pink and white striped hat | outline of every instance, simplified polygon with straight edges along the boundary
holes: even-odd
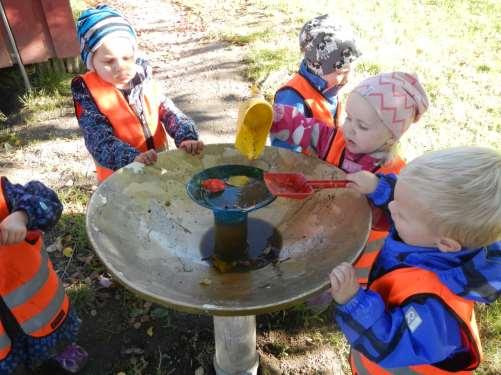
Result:
[[[374,109],[384,124],[398,140],[413,122],[417,122],[427,109],[429,104],[427,96],[423,88],[415,75],[402,72],[393,72],[391,73],[383,73],[376,76],[370,77],[361,82],[353,91],[364,97],[367,101]]]

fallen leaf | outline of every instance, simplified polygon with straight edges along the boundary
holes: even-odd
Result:
[[[98,280],[99,280],[99,284],[105,288],[110,288],[108,287],[112,286],[113,282],[111,279],[102,275],[99,275]]]
[[[63,249],[63,255],[68,258],[72,256],[74,251],[73,248],[69,247],[67,247]]]
[[[151,328],[150,326],[146,332],[148,336],[152,337],[153,335],[153,326],[151,326]]]
[[[57,237],[59,238],[56,238],[55,242],[47,247],[46,250],[47,253],[51,253],[55,251],[61,251],[62,249],[62,237]]]
[[[202,279],[199,283],[204,286],[210,286],[211,284],[211,280],[207,278],[203,278],[205,279]]]

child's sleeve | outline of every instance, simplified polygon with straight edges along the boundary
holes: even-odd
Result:
[[[418,364],[430,364],[443,361],[454,355],[467,352],[467,348],[462,342],[459,322],[455,318],[437,298],[424,296],[413,299],[400,306],[387,310],[380,294],[361,288],[355,296],[345,304],[336,306],[335,319],[351,345],[365,356],[383,367],[390,368],[401,367]]]
[[[79,126],[82,131],[87,149],[93,158],[102,166],[114,170],[119,169],[131,163],[140,153],[133,147],[114,136],[113,129],[107,118],[101,114],[83,81],[80,77],[76,77],[72,82],[71,87],[75,108],[75,112]]]
[[[397,176],[394,174],[377,174],[379,179],[378,184],[376,188],[372,193],[367,195],[367,197],[371,202],[374,206],[382,208],[386,210],[388,209],[388,205],[393,199],[394,191],[397,179]]]
[[[275,104],[273,107],[274,118],[270,132],[270,137],[272,145],[277,142],[281,142],[303,150],[311,151],[320,158],[324,158],[328,152],[331,141],[335,133],[335,128],[329,126],[313,118],[308,118],[294,107],[286,105]]]
[[[32,181],[24,185],[10,183],[4,176],[1,180],[3,190],[8,206],[10,212],[23,211],[27,214],[28,218],[27,229],[37,229],[46,230],[54,226],[59,219],[62,213],[63,207],[58,197],[54,191],[37,181]]]
[[[159,117],[167,132],[174,140],[177,147],[179,147],[181,143],[186,140],[198,140],[198,130],[196,125],[192,119],[184,114],[168,97],[164,97],[160,105],[159,112]]]

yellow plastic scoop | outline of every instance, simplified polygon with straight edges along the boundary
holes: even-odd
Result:
[[[239,152],[251,160],[258,158],[264,149],[265,143],[272,124],[273,114],[272,107],[257,90],[253,88],[253,96],[245,102],[240,105],[237,126],[237,133],[235,142],[235,146]]]

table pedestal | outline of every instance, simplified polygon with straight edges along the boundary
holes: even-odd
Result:
[[[259,357],[256,350],[256,320],[254,315],[249,316],[236,316],[230,317],[214,316],[215,351],[214,362],[214,367],[217,375],[256,375],[259,364]]]

